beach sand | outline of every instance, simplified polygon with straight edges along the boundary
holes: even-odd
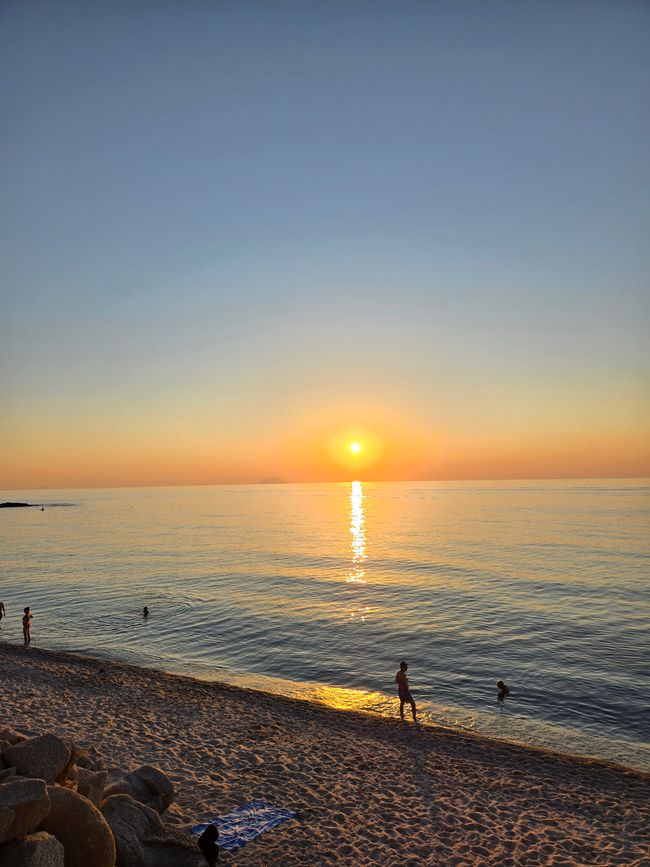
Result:
[[[129,770],[147,762],[163,769],[176,785],[176,801],[168,820],[176,824],[199,822],[257,797],[298,811],[300,817],[264,834],[231,856],[224,852],[222,859],[244,865],[498,865],[649,864],[650,776],[607,763],[556,754],[428,726],[420,730],[393,720],[354,712],[333,710],[320,705],[95,659],[0,643],[0,723],[34,734],[53,731],[101,752],[108,766]]]

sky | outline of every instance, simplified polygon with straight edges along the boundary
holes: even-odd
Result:
[[[526,3],[475,0],[290,2],[5,0],[0,7],[0,489],[350,479],[467,479],[650,476],[650,3],[567,0]],[[357,457],[347,451],[348,438],[364,447]]]

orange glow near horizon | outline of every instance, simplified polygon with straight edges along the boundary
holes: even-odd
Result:
[[[0,454],[0,479],[5,492],[29,489],[173,485],[254,484],[269,479],[291,482],[456,480],[633,477],[650,477],[650,455],[644,418],[636,428],[622,429],[615,411],[603,416],[600,429],[590,420],[546,427],[531,416],[530,425],[471,419],[459,424],[439,416],[418,414],[408,404],[387,400],[356,407],[350,402],[335,403],[318,402],[282,416],[249,416],[228,428],[211,409],[204,415],[188,411],[171,416],[114,413],[111,419],[71,411],[56,423],[40,424],[36,417],[4,424]],[[359,418],[359,425],[349,426],[349,417]]]

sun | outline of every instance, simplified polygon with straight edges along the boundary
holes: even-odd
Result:
[[[338,464],[355,474],[353,478],[358,479],[361,471],[377,463],[383,451],[383,443],[380,437],[369,429],[356,426],[351,426],[336,433],[329,437],[328,447],[331,458]]]

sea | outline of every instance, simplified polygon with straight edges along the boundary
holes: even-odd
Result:
[[[407,661],[411,689],[422,721],[566,752],[609,759],[636,768],[650,769],[650,480],[563,481],[286,484],[0,492],[0,500],[29,501],[37,508],[0,509],[0,595],[8,614],[0,623],[0,640],[20,645],[23,606],[31,605],[33,646],[68,651],[318,701],[338,708],[369,711],[394,718],[399,714],[394,677],[401,660]],[[499,699],[496,682],[503,679],[512,691],[503,701]]]

